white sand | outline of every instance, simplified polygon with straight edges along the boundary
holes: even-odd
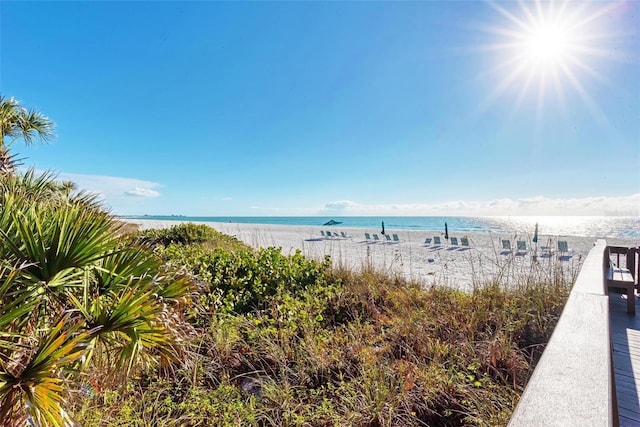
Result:
[[[387,235],[398,234],[400,243],[388,243],[379,230],[355,228],[308,226],[293,226],[205,222],[218,231],[234,236],[254,248],[273,246],[281,247],[284,254],[293,254],[299,248],[305,256],[315,259],[322,259],[328,254],[336,266],[357,270],[367,266],[377,270],[419,281],[425,284],[442,284],[465,290],[489,280],[495,280],[505,285],[519,283],[528,278],[575,277],[589,251],[593,246],[596,238],[564,236],[539,236],[538,251],[534,253],[535,244],[531,242],[532,235],[514,235],[491,233],[459,233],[451,230],[448,236],[460,238],[467,235],[470,248],[453,247],[443,236],[442,231],[386,230]],[[172,227],[181,221],[127,220],[143,229]],[[640,246],[640,239],[607,239],[607,245]],[[348,238],[322,238],[321,231],[330,230],[337,233],[346,232]],[[440,247],[424,245],[425,238],[440,236],[443,243]],[[375,243],[365,240],[364,232],[375,233],[385,240]],[[558,240],[568,242],[570,252],[566,255],[557,251]],[[516,240],[524,240],[529,250],[525,253],[517,253]],[[502,239],[511,241],[512,252],[503,251]],[[540,252],[543,245],[554,249],[552,254]]]

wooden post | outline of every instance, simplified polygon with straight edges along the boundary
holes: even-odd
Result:
[[[626,252],[626,267],[631,273],[635,280],[636,274],[636,248],[628,248]]]

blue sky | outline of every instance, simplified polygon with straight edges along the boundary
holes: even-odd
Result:
[[[118,214],[259,215],[467,215],[640,214],[640,2],[493,2],[469,1],[365,2],[10,2],[0,2],[0,92],[44,113],[55,121],[57,138],[52,144],[26,147],[19,142],[13,146],[28,166],[58,171],[61,178],[75,180],[80,187],[103,194],[105,204]]]

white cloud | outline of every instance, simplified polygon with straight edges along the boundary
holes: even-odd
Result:
[[[229,201],[233,200],[232,197],[226,197],[222,198],[222,201]]]
[[[125,192],[124,194],[129,196],[140,197],[157,197],[161,194],[158,192],[147,188],[143,188],[137,187],[133,189]]]
[[[599,216],[603,215],[612,216],[616,215],[635,216],[640,215],[640,193],[625,196],[609,197],[605,196],[578,198],[550,198],[542,196],[518,199],[504,198],[487,201],[450,201],[439,203],[389,204],[368,205],[346,200],[336,201],[327,203],[317,214],[321,215],[365,216],[370,215],[423,216],[437,216],[444,215],[475,216],[512,215],[516,216],[537,215],[590,215]]]
[[[79,190],[83,190],[102,195],[106,199],[125,195],[129,196],[146,197],[157,197],[161,194],[153,188],[161,187],[160,183],[132,178],[97,175],[91,175],[68,173],[60,173],[58,177],[61,180],[69,180],[76,183]]]

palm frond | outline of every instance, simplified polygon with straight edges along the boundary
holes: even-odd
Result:
[[[15,227],[15,233],[9,234],[0,229],[2,236],[5,240],[3,245],[13,258],[32,264],[25,270],[32,275],[34,281],[51,282],[59,275],[63,275],[69,284],[69,276],[73,272],[66,270],[80,269],[107,255],[118,244],[112,232],[113,226],[111,218],[107,214],[93,210],[88,210],[80,206],[68,205],[57,207],[41,205],[21,211],[12,212],[10,216]]]
[[[46,142],[54,138],[55,138],[54,130],[54,123],[49,118],[34,110],[28,110],[23,107],[18,115],[15,128],[15,133],[22,138],[26,145],[31,145],[33,142],[35,137],[38,137],[41,141]]]
[[[0,419],[11,420],[15,418],[24,418],[20,411],[25,410],[28,416],[39,425],[66,425],[70,420],[64,409],[64,380],[63,373],[67,374],[75,372],[69,366],[75,362],[84,355],[90,331],[80,331],[82,324],[67,313],[50,329],[42,333],[36,348],[31,354],[23,354],[21,358],[29,358],[19,368],[8,369],[5,363],[0,373]]]
[[[20,197],[33,202],[51,201],[55,196],[57,189],[56,174],[51,171],[45,171],[38,175],[33,168],[31,168],[20,174],[4,175],[0,176],[0,187],[2,200],[5,196]]]
[[[38,285],[24,280],[23,270],[23,266],[13,266],[4,260],[0,262],[0,332],[9,333],[19,328],[20,325],[24,323],[35,309],[38,303],[38,296],[39,292]],[[0,338],[0,342],[4,338]]]
[[[162,268],[162,261],[146,248],[131,246],[125,246],[108,254],[97,262],[94,271],[99,288],[103,291],[110,290],[117,290],[129,285],[132,278],[136,278],[138,283],[151,281],[154,274]]]

